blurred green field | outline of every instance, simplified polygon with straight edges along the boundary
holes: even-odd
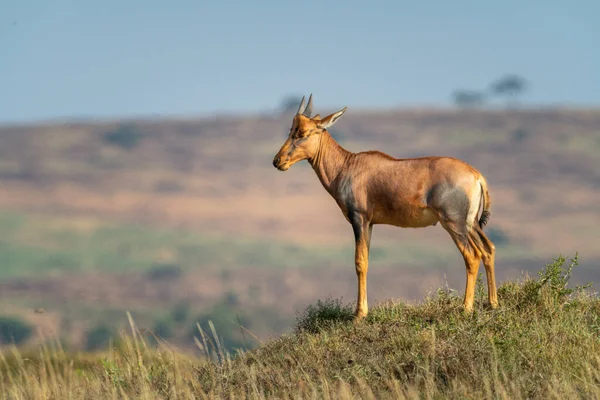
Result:
[[[0,314],[27,322],[34,332],[58,333],[76,348],[87,348],[124,323],[125,312],[130,310],[144,327],[158,329],[178,344],[189,345],[194,323],[213,318],[232,343],[241,340],[237,318],[253,321],[251,330],[261,338],[284,334],[297,310],[329,295],[353,301],[356,293],[353,233],[307,163],[302,163],[286,174],[275,170],[270,162],[289,131],[289,115],[188,120],[110,121],[0,127],[0,186]],[[549,255],[581,253],[580,279],[597,281],[600,252],[597,247],[600,179],[598,166],[600,114],[597,110],[523,110],[503,111],[393,110],[382,112],[356,110],[340,121],[332,132],[349,151],[379,149],[397,157],[447,155],[464,159],[482,172],[490,183],[493,206],[492,218],[486,232],[498,247],[496,267],[499,282],[538,268]],[[465,275],[463,260],[445,231],[439,226],[415,230],[378,226],[374,229],[368,281],[370,301],[392,298],[413,302],[441,285],[463,290]]]
[[[164,266],[176,266],[184,270],[217,266],[221,268],[266,267],[291,268],[316,268],[324,265],[347,266],[353,263],[353,238],[348,234],[348,245],[342,246],[323,245],[319,246],[298,245],[288,242],[279,242],[269,239],[203,234],[182,229],[169,229],[148,225],[79,219],[3,210],[0,215],[0,278],[36,277],[77,272],[101,271],[110,273],[152,269]],[[425,241],[416,239],[411,241],[384,245],[373,244],[370,258],[374,265],[380,265],[401,263],[416,266],[442,265],[449,257],[456,257],[456,251],[451,245],[431,251],[430,245]],[[519,258],[536,255],[530,251],[517,245],[506,245],[502,251],[502,259]]]
[[[4,316],[47,332],[60,332],[64,345],[89,350],[101,345],[120,328],[126,327],[125,312],[132,312],[140,324],[184,347],[190,346],[196,321],[205,325],[211,319],[223,334],[228,346],[238,346],[244,340],[254,346],[259,342],[243,337],[238,326],[240,322],[255,335],[265,338],[286,332],[298,308],[328,292],[352,297],[354,285],[354,257],[353,236],[348,228],[347,244],[298,245],[292,242],[238,235],[208,234],[190,230],[161,227],[154,224],[128,223],[103,218],[35,212],[20,212],[5,209],[0,212],[0,306]],[[396,244],[382,231],[377,230],[371,252],[373,296],[378,296],[382,281],[390,294],[404,298],[423,291],[427,284],[421,277],[433,276],[440,282],[447,273],[453,282],[461,281],[463,272],[462,260],[448,237],[446,246],[432,249],[430,241],[408,235]],[[497,240],[503,261],[535,255],[531,250]],[[44,308],[45,313],[38,315],[31,311]],[[32,333],[26,340],[36,340]]]

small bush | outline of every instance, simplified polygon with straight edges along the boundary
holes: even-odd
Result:
[[[9,316],[0,316],[0,344],[6,344],[13,343],[18,345],[26,341],[32,334],[33,330],[30,324],[17,317]]]
[[[103,136],[104,141],[109,144],[128,150],[134,149],[139,143],[143,136],[137,130],[135,126],[129,125],[121,125],[112,131],[106,132]]]
[[[328,299],[324,301],[318,300],[316,305],[310,305],[301,313],[299,313],[296,319],[294,329],[296,333],[305,332],[316,333],[336,323],[351,321],[354,317],[354,312],[351,305],[343,305],[339,299]]]
[[[85,345],[85,349],[89,351],[93,351],[98,350],[105,349],[109,346],[110,341],[115,335],[114,330],[110,327],[103,323],[93,328],[87,332],[86,336]]]
[[[582,294],[591,284],[574,286],[574,288],[567,288],[568,282],[571,276],[573,268],[578,265],[578,254],[571,261],[570,266],[565,266],[566,258],[561,256],[554,259],[552,263],[547,264],[538,274],[538,279],[527,279],[520,285],[509,283],[502,285],[499,289],[499,296],[505,297],[511,300],[513,308],[521,310],[528,309],[534,309],[538,312],[546,312],[554,313],[567,303],[577,294]]]
[[[562,255],[554,259],[552,263],[546,264],[543,270],[538,272],[538,279],[531,284],[532,288],[539,294],[543,288],[547,287],[550,295],[556,302],[563,303],[569,300],[575,295],[583,292],[592,286],[591,282],[584,285],[577,285],[572,288],[566,288],[572,275],[573,268],[579,265],[577,252],[574,258],[571,259],[569,265],[565,267],[566,258]]]
[[[158,338],[164,339],[168,339],[172,337],[173,335],[173,329],[171,324],[169,321],[160,319],[162,320],[159,320],[155,321],[152,331]]]
[[[523,142],[532,136],[531,132],[525,129],[520,128],[515,130],[512,133],[512,139],[514,142],[519,143]]]
[[[181,302],[174,307],[171,312],[171,317],[173,321],[177,323],[181,323],[186,322],[188,318],[190,313],[190,305],[187,303]]]
[[[508,235],[502,230],[498,228],[489,228],[486,232],[486,236],[493,242],[496,247],[500,247],[508,245],[510,242]]]
[[[149,279],[154,281],[167,280],[173,280],[177,279],[181,276],[183,272],[180,266],[172,264],[155,264],[146,274]]]

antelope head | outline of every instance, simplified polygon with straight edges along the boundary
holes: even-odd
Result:
[[[317,153],[320,147],[322,134],[338,120],[348,108],[346,107],[339,111],[322,118],[317,114],[311,118],[312,108],[312,93],[306,104],[304,95],[296,114],[293,119],[288,138],[284,143],[279,151],[275,156],[273,160],[273,166],[281,171],[285,171],[290,168],[293,164],[306,159],[311,160]]]

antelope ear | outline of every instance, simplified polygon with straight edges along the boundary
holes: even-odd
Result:
[[[348,107],[344,107],[343,109],[324,118],[317,122],[317,126],[322,129],[326,129],[330,127],[338,121],[340,117],[344,114]]]
[[[321,120],[321,118],[320,114],[318,114],[313,117],[311,118],[314,120]]]

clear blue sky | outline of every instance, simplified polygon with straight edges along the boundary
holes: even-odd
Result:
[[[454,88],[482,89],[503,73],[517,73],[531,81],[531,90],[523,99],[528,104],[600,105],[600,1],[518,1],[514,0],[494,1],[316,1],[134,0],[0,0],[0,123],[72,117],[99,117],[155,115],[205,115],[217,112],[252,112],[273,110],[285,95],[314,92],[316,110],[333,107],[371,108],[432,105],[448,106]]]

